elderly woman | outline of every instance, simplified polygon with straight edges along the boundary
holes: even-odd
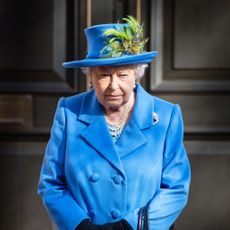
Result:
[[[65,68],[81,68],[91,78],[92,88],[87,92],[67,98],[61,98],[58,104],[50,137],[42,166],[38,191],[51,218],[56,224],[58,228],[63,230],[132,229],[140,229],[147,226],[152,230],[166,230],[171,226],[187,203],[190,180],[190,165],[183,144],[183,124],[181,112],[179,106],[150,95],[137,83],[136,79],[142,76],[147,65],[158,53],[154,51],[145,52],[143,47],[147,40],[143,36],[143,29],[133,17],[125,18],[127,24],[107,24],[94,26],[85,30],[88,42],[88,54],[86,59],[64,63]]]

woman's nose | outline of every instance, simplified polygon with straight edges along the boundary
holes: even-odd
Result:
[[[116,75],[112,75],[110,81],[110,87],[114,89],[115,89],[119,87],[119,83],[118,78]]]

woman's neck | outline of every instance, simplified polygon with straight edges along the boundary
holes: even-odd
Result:
[[[104,111],[106,119],[108,123],[118,125],[123,122],[125,122],[126,123],[130,117],[131,114],[135,103],[135,93],[133,92],[128,101],[124,104],[118,108],[108,108]]]

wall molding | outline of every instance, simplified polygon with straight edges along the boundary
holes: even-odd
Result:
[[[160,92],[176,92],[180,93],[189,91],[190,92],[208,92],[212,91],[217,93],[221,93],[230,92],[230,69],[173,69],[173,63],[174,50],[173,48],[174,30],[173,26],[175,26],[174,21],[173,15],[175,0],[166,1],[156,0],[151,0],[150,36],[151,40],[150,49],[153,50],[157,50],[159,54],[156,58],[150,65],[150,90]]]

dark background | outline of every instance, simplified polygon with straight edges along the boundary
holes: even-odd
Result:
[[[145,26],[146,36],[150,37],[149,50],[159,50],[159,55],[150,67],[141,83],[147,91],[153,94],[181,105],[184,117],[185,129],[185,143],[192,167],[192,179],[190,199],[188,205],[175,224],[174,229],[179,230],[225,230],[230,229],[230,178],[230,44],[230,0],[145,0],[91,0],[91,7],[87,8],[87,0],[42,0],[38,1],[24,0],[0,0],[0,174],[1,178],[0,201],[0,229],[19,230],[47,230],[54,229],[36,193],[41,163],[48,138],[57,101],[60,96],[67,96],[87,90],[86,78],[77,70],[64,70],[61,65],[64,61],[84,58],[86,49],[86,43],[83,30],[87,25],[92,24],[116,22],[124,16],[128,14],[141,16]]]

